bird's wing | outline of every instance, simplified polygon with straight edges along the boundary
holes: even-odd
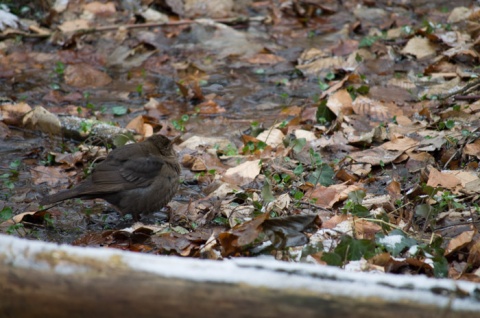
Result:
[[[127,161],[123,164],[120,173],[123,178],[127,181],[135,185],[135,187],[144,187],[150,185],[160,172],[165,163],[163,159],[157,156],[150,156],[146,157],[133,158]]]
[[[96,186],[101,186],[103,192],[114,192],[134,188],[145,187],[151,184],[160,171],[165,162],[159,157],[150,155],[146,157],[132,157],[128,159],[124,159],[112,158],[111,160],[107,160],[98,165],[92,174],[92,181]]]

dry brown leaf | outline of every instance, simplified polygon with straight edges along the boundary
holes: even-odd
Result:
[[[399,151],[403,152],[407,150],[412,149],[417,145],[418,145],[418,141],[415,140],[407,137],[404,137],[400,138],[395,138],[390,141],[385,143],[381,145],[381,147],[387,150]]]
[[[347,220],[352,217],[345,214],[340,214],[334,216],[328,220],[324,222],[323,223],[322,227],[326,229],[332,229],[336,227],[339,224]]]
[[[475,268],[476,267],[480,267],[480,241],[477,241],[473,243],[469,250],[468,257],[467,261],[469,265]]]
[[[215,114],[222,113],[226,111],[225,108],[222,107],[212,100],[208,100],[206,101],[201,103],[197,106],[200,110],[199,113],[202,114]]]
[[[72,86],[79,88],[96,88],[105,86],[112,82],[112,78],[107,74],[94,68],[94,67],[88,64],[84,63],[80,63],[73,65],[68,65],[65,71],[65,83]]]
[[[355,236],[356,239],[373,239],[375,238],[375,234],[382,230],[381,226],[375,223],[361,219],[354,218],[354,222]]]
[[[352,153],[350,156],[354,161],[364,163],[368,163],[375,166],[381,163],[385,164],[390,163],[399,157],[404,151],[392,151],[386,150],[381,146],[376,148],[368,149],[363,151]]]
[[[107,16],[111,16],[115,14],[116,12],[115,4],[112,2],[103,3],[96,1],[83,5],[85,10],[90,12],[98,16],[103,16],[103,17]]]
[[[220,233],[218,236],[218,239],[223,249],[223,255],[227,256],[239,251],[244,246],[253,242],[258,236],[262,230],[262,225],[269,215],[268,213],[264,213],[250,221],[241,224],[234,227],[227,232]]]
[[[34,184],[40,184],[46,182],[49,186],[53,187],[65,180],[66,180],[68,176],[76,172],[71,172],[68,174],[64,172],[61,168],[57,167],[52,167],[38,166],[32,169],[31,168],[32,177]]]
[[[460,81],[462,80],[457,76],[451,80],[435,85],[430,86],[420,91],[419,90],[418,96],[420,97],[425,96],[430,97],[435,96],[439,96],[453,92],[461,88]]]
[[[476,156],[476,157],[480,159],[480,139],[476,139],[473,143],[466,144],[463,150],[463,154],[466,155]]]
[[[343,65],[345,63],[345,59],[341,57],[328,57],[326,58],[322,58],[306,64],[302,65],[297,65],[297,69],[298,69],[305,75],[312,75],[319,76],[322,72],[327,71],[333,69],[340,69]]]
[[[197,157],[194,161],[191,168],[191,171],[196,172],[206,171],[207,170],[207,166],[206,166],[204,161],[201,159]]]
[[[61,129],[61,125],[60,121],[57,116],[48,111],[44,108],[40,106],[36,106],[33,111],[26,114],[23,119],[23,125],[28,128],[38,130],[49,134],[60,135]]]
[[[85,153],[80,151],[76,151],[75,153],[53,153],[51,154],[55,156],[55,162],[65,164],[69,167],[73,167],[77,164],[81,162]]]
[[[225,173],[223,177],[224,181],[232,184],[240,186],[245,185],[253,181],[257,176],[260,172],[261,169],[260,160],[255,160],[253,161],[247,161],[233,168],[228,169]]]
[[[429,56],[433,56],[436,52],[436,46],[432,43],[431,43],[429,39],[425,38],[418,37],[414,37],[409,40],[407,44],[402,51],[403,54],[409,54],[415,56],[418,60]]]
[[[303,199],[307,201],[315,200],[315,204],[320,206],[324,208],[331,208],[334,204],[344,200],[348,198],[348,193],[361,189],[361,187],[354,185],[337,184],[326,187],[320,185],[312,189],[308,190]]]
[[[418,153],[409,153],[409,159],[406,164],[405,166],[408,170],[408,171],[412,173],[417,172],[426,167],[435,163],[435,160],[433,156],[426,152],[422,152]]]
[[[0,104],[0,118],[5,124],[17,126],[21,126],[23,116],[27,113],[31,111],[32,109],[28,104],[24,102],[14,104],[12,103]]]
[[[474,171],[451,170],[442,171],[442,173],[449,175],[453,175],[460,180],[460,184],[454,191],[456,192],[460,191],[464,193],[471,194],[480,193],[480,180],[476,172]]]
[[[353,110],[352,105],[353,101],[350,95],[346,89],[341,89],[336,92],[329,97],[327,102],[327,106],[337,117],[341,114],[346,115],[352,114]]]
[[[263,131],[256,138],[275,148],[283,143],[284,135],[281,130],[274,128]]]
[[[397,200],[401,198],[402,197],[401,190],[401,186],[399,182],[395,180],[392,180],[387,186],[386,188],[390,196],[393,200]]]
[[[402,111],[395,103],[391,102],[383,102],[376,100],[363,96],[358,96],[352,104],[352,107],[355,113],[359,115],[366,116],[371,119],[375,121],[388,121],[397,116],[403,115]]]
[[[444,255],[447,256],[453,253],[454,252],[459,250],[471,242],[473,238],[476,233],[477,232],[473,230],[471,231],[467,231],[462,233],[454,238],[450,240],[446,249],[445,250]]]
[[[144,120],[143,115],[139,115],[133,119],[126,125],[126,129],[130,129],[142,135],[146,135],[144,133],[144,125],[145,121]]]
[[[57,27],[64,33],[67,33],[76,31],[82,29],[86,29],[90,28],[90,24],[89,21],[82,19],[79,19],[75,20],[67,20]]]
[[[285,59],[281,57],[274,54],[259,53],[247,59],[248,62],[252,64],[276,64],[280,62],[284,62],[286,60]]]
[[[432,167],[430,167],[430,173],[429,173],[427,185],[433,187],[435,187],[440,186],[444,188],[453,190],[454,189],[459,185],[461,184],[461,180],[455,176],[447,173],[441,172]]]

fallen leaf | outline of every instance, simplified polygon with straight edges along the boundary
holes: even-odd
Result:
[[[241,186],[249,183],[253,181],[260,172],[261,170],[260,160],[254,160],[252,161],[247,161],[235,167],[228,169],[223,176],[223,180],[232,184]]]
[[[453,175],[446,173],[441,172],[436,169],[432,167],[430,167],[430,173],[429,173],[427,185],[433,187],[441,186],[442,187],[448,189],[455,189],[458,185],[462,184],[461,183],[460,179]]]
[[[476,233],[476,231],[467,231],[462,233],[454,238],[450,240],[446,249],[445,250],[444,255],[446,256],[450,255],[454,252],[459,250],[471,242],[473,238]]]

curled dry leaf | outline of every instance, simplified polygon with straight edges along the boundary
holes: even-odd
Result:
[[[32,109],[27,103],[21,102],[16,104],[10,103],[0,105],[0,120],[9,125],[20,126],[22,122],[23,116],[32,110]]]
[[[264,221],[268,218],[268,213],[265,213],[249,221],[236,226],[227,232],[220,233],[218,236],[218,239],[222,248],[222,255],[227,256],[241,251],[244,246],[253,242],[258,236],[262,230],[262,225]]]
[[[284,135],[281,130],[273,128],[264,131],[257,136],[257,139],[262,141],[271,146],[275,148],[283,143]]]
[[[45,133],[56,135],[60,135],[61,129],[62,129],[60,120],[57,116],[51,113],[41,106],[36,106],[33,111],[26,114],[23,119],[23,125],[28,128],[37,130],[41,131]]]
[[[444,254],[446,256],[450,255],[454,252],[459,250],[471,242],[476,232],[476,231],[471,230],[473,231],[467,231],[462,233],[454,238],[450,240]]]

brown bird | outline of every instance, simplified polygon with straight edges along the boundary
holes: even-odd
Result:
[[[104,161],[96,165],[90,176],[74,188],[44,197],[39,204],[43,205],[50,204],[73,198],[89,199],[100,198],[105,200],[116,207],[122,215],[130,214],[137,220],[140,213],[150,213],[158,211],[171,200],[178,188],[179,184],[180,166],[177,159],[176,153],[173,149],[173,142],[177,139],[171,140],[161,135],[153,135],[142,142],[126,145],[111,151]]]

